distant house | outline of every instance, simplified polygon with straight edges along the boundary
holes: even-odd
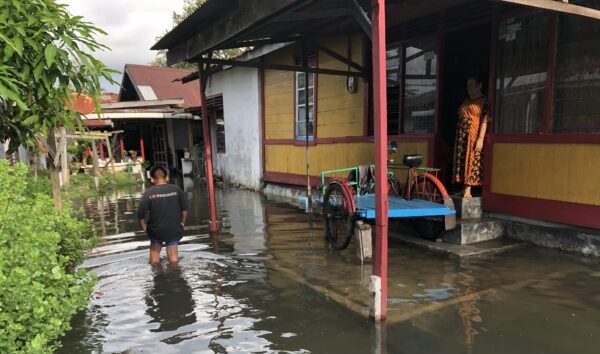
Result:
[[[164,165],[176,174],[182,170],[181,159],[194,151],[194,145],[201,144],[201,128],[199,123],[193,121],[193,115],[185,110],[191,107],[197,107],[200,103],[198,81],[182,83],[180,79],[194,71],[183,69],[127,64],[124,69],[122,83],[117,102],[101,103],[102,116],[91,114],[86,117],[86,125],[91,128],[103,130],[122,130],[120,145],[115,147],[115,155],[122,159],[128,156],[135,155],[148,161],[153,165]]]

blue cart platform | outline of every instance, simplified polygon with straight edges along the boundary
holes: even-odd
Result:
[[[392,196],[388,196],[388,214],[389,218],[429,217],[434,216],[445,216],[455,214],[456,211],[444,205],[428,201],[416,199],[410,200]],[[355,200],[355,205],[356,209],[355,214],[360,217],[366,219],[375,219],[375,194],[367,194],[365,195],[357,196]]]

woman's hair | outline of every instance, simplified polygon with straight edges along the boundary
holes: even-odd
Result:
[[[483,81],[479,75],[473,74],[474,75],[470,75],[467,77],[467,81],[470,80],[472,80],[476,82],[476,84],[483,84]]]

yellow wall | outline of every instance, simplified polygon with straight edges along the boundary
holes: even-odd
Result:
[[[351,94],[346,91],[346,77],[327,75],[317,75],[317,144],[310,147],[311,176],[319,176],[321,171],[350,167],[365,164],[372,164],[374,159],[372,142],[334,143],[321,143],[318,139],[346,137],[361,137],[364,133],[364,82],[359,78],[358,92]],[[294,72],[266,70],[264,78],[265,118],[265,140],[283,139],[292,141],[294,137]],[[306,174],[305,146],[295,146],[291,144],[265,145],[265,168],[267,172],[273,172],[302,175]],[[424,141],[399,143],[399,152],[393,157],[395,161],[401,162],[403,154],[420,153],[425,156],[424,165],[428,164],[428,144]],[[292,65],[295,57],[301,50],[297,47],[290,46],[265,56],[265,62]],[[319,43],[345,56],[347,52],[347,37],[321,39]],[[317,56],[318,66],[322,68],[348,70],[347,66],[321,52]],[[362,38],[356,35],[352,40],[352,58],[354,62],[362,64]],[[403,171],[397,171],[399,178],[405,178]],[[345,173],[340,177],[346,177]]]
[[[495,143],[493,153],[492,192],[502,194],[545,199],[593,205],[600,205],[600,144],[532,144],[510,143]]]
[[[309,148],[311,167],[311,175],[315,176],[319,176],[321,171],[350,167],[365,164],[372,164],[374,159],[373,143],[367,142],[361,142],[357,143],[320,144]],[[267,145],[265,148],[266,171],[273,172],[306,175],[306,164],[305,147],[301,146],[283,145]],[[404,154],[413,153],[420,153],[424,155],[424,165],[428,165],[427,152],[427,142],[405,142],[399,144],[399,150],[397,154],[391,156],[395,161],[400,163]],[[399,178],[405,176],[401,171],[397,171]],[[345,177],[347,174],[337,177]]]
[[[364,83],[359,79],[358,91],[353,94],[346,92],[346,78],[341,76],[325,75],[318,75],[317,84],[317,138],[356,136],[362,136],[364,127]],[[264,83],[265,105],[265,139],[294,139],[294,72],[266,70]],[[266,56],[264,62],[282,64],[293,65],[295,56],[301,51],[298,47],[290,46]],[[317,53],[317,59],[319,68],[347,70],[347,66],[323,53]],[[320,40],[320,44],[328,47],[342,55],[346,56],[347,38],[343,37],[335,39]],[[360,36],[355,36],[352,46],[353,60],[358,63],[362,63],[362,41]]]

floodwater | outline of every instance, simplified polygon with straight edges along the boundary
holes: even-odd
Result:
[[[391,241],[389,257],[389,319],[384,325],[378,326],[366,319],[368,287],[372,266],[356,263],[352,247],[340,253],[329,249],[324,241],[322,221],[291,206],[265,200],[259,193],[235,190],[218,190],[217,197],[222,233],[213,236],[208,234],[208,212],[202,186],[188,187],[190,213],[184,239],[180,248],[181,261],[178,267],[169,267],[166,262],[153,269],[148,263],[148,242],[138,228],[135,213],[139,190],[123,191],[110,196],[75,201],[74,206],[82,217],[92,220],[99,243],[83,266],[98,274],[98,283],[90,305],[72,321],[73,329],[64,337],[62,353],[480,353],[598,353],[600,341],[600,260],[526,246],[492,256],[462,259],[442,256]]]

